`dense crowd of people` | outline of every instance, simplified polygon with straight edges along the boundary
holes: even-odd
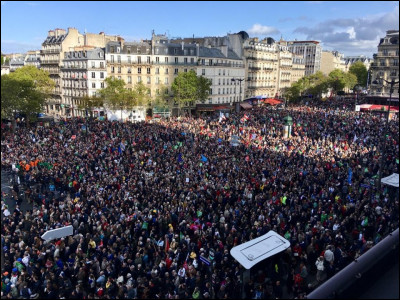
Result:
[[[2,298],[123,299],[169,298],[176,299],[239,298],[242,292],[247,299],[282,298],[284,288],[293,297],[300,297],[313,287],[312,277],[321,282],[332,276],[355,258],[364,253],[397,227],[399,219],[398,199],[389,197],[389,188],[382,185],[382,192],[376,191],[383,139],[386,146],[382,169],[384,176],[397,172],[399,167],[399,123],[396,115],[385,132],[385,114],[353,112],[346,104],[332,100],[330,104],[310,103],[281,110],[262,106],[224,118],[186,117],[162,119],[157,122],[125,123],[92,120],[70,119],[52,125],[20,128],[14,133],[10,130],[2,131],[1,167],[17,174],[26,188],[26,200],[33,203],[33,209],[23,214],[17,205],[15,211],[7,211],[7,201],[19,200],[15,190],[12,198],[2,195],[3,219],[1,233],[4,262],[2,273]],[[252,270],[251,280],[242,286],[241,266],[229,253],[231,248],[265,234],[272,229],[290,241],[292,247],[264,262],[263,268]],[[43,232],[71,224],[75,230],[73,235],[47,242],[41,239]],[[290,138],[283,133],[284,118],[288,114],[294,119]],[[231,146],[232,134],[240,137],[240,146]],[[200,260],[200,256],[211,260],[211,267]],[[83,124],[88,124],[88,132],[82,129]]]

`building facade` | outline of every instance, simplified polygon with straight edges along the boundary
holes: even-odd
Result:
[[[40,59],[42,69],[49,72],[50,78],[54,80],[55,86],[53,93],[47,103],[46,112],[51,115],[58,116],[58,117],[67,115],[68,109],[63,97],[61,73],[61,67],[63,63],[64,53],[71,51],[74,51],[75,47],[91,46],[96,47],[104,47],[107,42],[113,40],[118,40],[121,38],[117,36],[110,36],[106,35],[102,32],[99,34],[80,34],[76,28],[68,28],[68,31],[61,29],[50,30],[46,39],[42,44],[42,48],[40,52],[41,60]]]
[[[107,76],[106,62],[104,49],[89,47],[78,47],[73,51],[64,52],[64,57],[63,64],[60,69],[61,70],[62,90],[62,97],[63,101],[62,108],[65,108],[66,116],[76,117],[77,116],[85,116],[86,112],[82,107],[79,107],[82,97],[87,96],[96,96],[98,90],[104,87],[104,81]]]
[[[371,77],[370,94],[378,96],[389,96],[390,90],[390,84],[373,83],[379,77],[387,81],[393,81],[391,80],[399,81],[399,30],[388,30],[385,37],[381,39],[378,48],[378,52],[374,56],[374,61],[371,67]],[[394,87],[393,97],[398,97],[399,84],[397,83]]]
[[[348,72],[351,66],[352,65],[357,62],[362,62],[365,66],[367,70],[371,70],[370,69],[371,64],[373,61],[374,60],[363,55],[359,55],[361,56],[348,56],[344,58],[345,62],[345,71]]]
[[[323,74],[327,75],[331,72],[336,69],[346,72],[346,62],[343,54],[338,52],[339,51],[322,51],[321,55],[321,59],[320,70]]]
[[[321,55],[322,49],[320,43],[317,41],[289,41],[288,43],[289,47],[289,51],[297,55],[303,56],[305,65],[305,75],[307,76],[315,73],[320,70],[321,64]]]

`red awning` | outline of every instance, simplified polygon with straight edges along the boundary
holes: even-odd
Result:
[[[263,99],[262,102],[266,104],[273,105],[277,105],[282,103],[283,101],[277,99],[269,98],[267,99]]]

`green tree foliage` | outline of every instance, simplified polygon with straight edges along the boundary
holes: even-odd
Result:
[[[1,114],[2,118],[11,119],[14,123],[16,113],[19,113],[25,116],[28,125],[30,120],[35,120],[38,113],[42,112],[46,99],[46,95],[38,88],[33,80],[25,79],[20,79],[12,74],[10,75],[3,75],[1,79]],[[15,129],[15,122],[14,127]]]
[[[197,99],[204,103],[208,97],[210,89],[212,84],[211,80],[205,77],[201,76],[197,77],[197,92],[198,90]]]
[[[354,74],[357,78],[357,83],[362,86],[364,87],[367,85],[368,71],[364,64],[362,62],[358,61],[351,65],[349,69],[349,73]],[[355,84],[351,87],[352,88],[353,88]]]
[[[99,108],[104,107],[104,99],[100,97],[94,96],[85,96],[81,98],[80,97],[78,107],[79,109],[87,111],[90,115],[92,118],[93,116],[93,109],[95,108]]]
[[[169,105],[168,106],[169,98],[170,98],[167,91],[168,91],[168,87],[161,85],[157,91],[153,102],[152,103],[153,108],[162,109],[166,109]]]
[[[107,77],[105,80],[106,87],[98,91],[99,95],[103,99],[105,107],[115,110],[122,109],[126,109],[127,104],[130,99],[128,101],[128,95],[127,91],[124,87],[126,82],[120,79],[116,79],[112,77]]]
[[[319,71],[314,74],[310,75],[310,86],[309,91],[314,97],[318,97],[321,98],[323,93],[327,93],[329,86],[329,80],[327,76],[325,75],[320,71]]]
[[[150,89],[143,84],[143,82],[138,82],[135,86],[133,93],[131,93],[130,97],[134,97],[134,101],[130,103],[134,106],[151,106],[152,103],[150,95]]]
[[[329,86],[331,87],[335,94],[337,94],[338,91],[342,91],[346,86],[347,80],[347,76],[345,72],[341,70],[337,69],[331,71],[328,76],[329,78]]]
[[[174,95],[174,99],[178,104],[179,108],[186,106],[191,102],[196,100],[198,96],[198,82],[196,73],[192,70],[186,73],[184,72],[178,73],[178,75],[175,79],[171,87]]]
[[[24,67],[16,69],[17,70],[9,75],[20,80],[30,80],[34,82],[37,89],[41,91],[46,98],[50,96],[55,86],[55,82],[49,77],[49,72],[39,69],[34,66],[24,66]]]

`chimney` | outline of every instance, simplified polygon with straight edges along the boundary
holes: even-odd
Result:
[[[199,49],[199,43],[196,43],[196,56],[200,56]]]
[[[48,32],[48,36],[54,36],[55,34],[56,33],[52,30],[49,30]]]
[[[220,47],[222,54],[226,57],[228,57],[228,46],[226,45],[224,45]]]
[[[181,42],[182,50],[184,50],[184,41]]]

